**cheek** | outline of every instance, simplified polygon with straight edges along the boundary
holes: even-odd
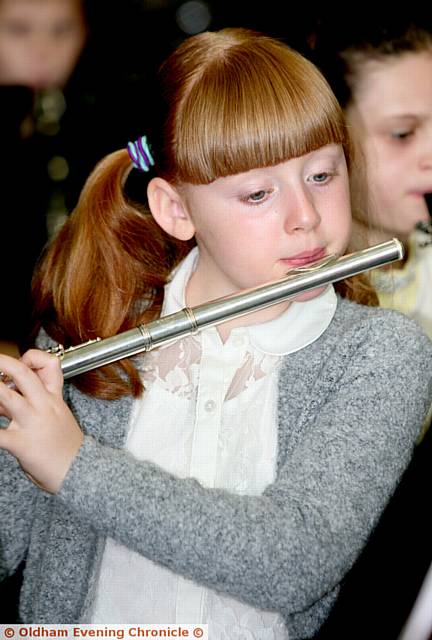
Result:
[[[392,195],[387,191],[400,191],[400,187],[406,181],[406,177],[412,173],[414,166],[407,147],[399,146],[394,144],[382,142],[378,144],[375,144],[366,157],[369,183],[376,192],[381,192],[384,199]]]
[[[349,187],[346,188],[334,193],[333,193],[326,204],[326,208],[325,217],[322,217],[322,223],[324,227],[328,229],[334,240],[340,238],[342,243],[350,235],[352,223],[351,204],[350,200]]]
[[[12,71],[21,66],[23,67],[26,58],[26,54],[21,52],[21,50],[9,47],[4,47],[0,46],[0,62],[1,68],[7,71]]]
[[[383,163],[377,168],[374,174],[369,180],[369,186],[371,198],[372,210],[376,210],[378,215],[382,209],[385,209],[395,205],[400,198],[403,191],[403,186],[406,181],[407,172],[402,163],[391,162]]]
[[[62,58],[65,65],[67,64],[71,66],[75,64],[79,56],[84,44],[84,40],[80,37],[77,41],[73,42],[64,43],[62,50]]]
[[[351,216],[345,216],[340,217],[337,222],[337,223],[333,225],[333,237],[335,240],[335,248],[337,253],[343,254],[348,246],[352,233],[352,220]]]

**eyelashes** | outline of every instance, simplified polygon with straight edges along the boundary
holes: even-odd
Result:
[[[267,202],[278,190],[275,186],[271,188],[267,188],[252,190],[244,194],[239,197],[240,202],[252,206],[258,206]],[[306,183],[310,185],[319,187],[328,185],[338,173],[336,170],[331,170],[327,171],[322,171],[313,173],[306,177]]]
[[[409,130],[405,131],[396,131],[391,133],[390,135],[393,140],[403,142],[407,140],[413,136],[415,132],[414,130]]]
[[[273,194],[274,190],[272,189],[267,190],[263,189],[259,189],[261,190],[254,191],[240,197],[241,202],[246,203],[244,204],[258,205],[266,201]]]
[[[335,171],[324,171],[326,172],[321,172],[313,174],[311,177],[312,181],[316,184],[326,184],[336,175],[337,175]]]

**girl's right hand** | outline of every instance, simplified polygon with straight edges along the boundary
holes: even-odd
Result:
[[[4,355],[0,355],[0,370],[13,379],[17,389],[10,388],[0,381],[0,404],[11,421],[7,429],[0,429],[0,446],[17,458],[24,470],[38,486],[52,493],[57,492],[83,440],[83,435],[77,423],[62,397],[63,378],[58,358],[44,351],[30,350],[20,360]]]

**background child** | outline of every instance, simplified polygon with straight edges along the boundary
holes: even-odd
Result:
[[[0,319],[0,351],[5,350],[8,342],[11,350],[23,341],[27,344],[30,327],[30,296],[31,280],[35,263],[48,237],[47,214],[54,201],[50,202],[53,193],[61,194],[62,183],[68,174],[64,142],[60,130],[60,123],[66,107],[63,91],[76,67],[87,40],[87,21],[81,0],[0,0],[0,133],[3,150],[1,162],[2,184],[2,205],[0,215],[1,250],[4,263],[10,265],[19,257],[19,262],[3,280],[2,292],[5,302]]]
[[[363,221],[364,231],[369,243],[379,242],[395,236],[403,241],[407,250],[407,258],[404,264],[374,274],[373,280],[382,306],[395,308],[416,319],[432,337],[432,238],[417,230],[418,223],[428,223],[430,214],[425,196],[432,193],[432,22],[426,11],[404,10],[381,11],[376,7],[372,16],[366,11],[340,29],[331,11],[317,20],[317,25],[310,38],[312,60],[321,68],[343,107],[356,149],[359,166],[364,165],[365,171],[353,171],[354,199],[357,206],[368,214]]]
[[[317,19],[315,29],[311,31],[309,55],[325,74],[344,109],[355,145],[358,167],[365,166],[365,171],[353,170],[353,199],[357,207],[369,212],[368,220],[358,223],[370,243],[397,236],[404,242],[407,252],[406,261],[372,274],[381,306],[395,308],[414,318],[432,335],[432,239],[417,227],[429,226],[432,184],[432,25],[429,13],[412,6],[408,12],[394,8],[391,12],[375,7],[373,13],[364,12],[345,24],[343,29],[335,28],[334,15],[331,10]],[[361,557],[345,581],[343,590],[331,616],[318,635],[319,640],[348,637],[354,640],[374,635],[382,640],[396,640],[409,614],[432,558],[430,544],[430,531],[424,499],[424,490],[430,483],[432,435],[429,430],[416,451],[410,466]]]
[[[66,386],[64,404],[58,360],[41,351],[28,351],[20,361],[0,355],[0,369],[15,379],[20,394],[0,383],[0,405],[11,424],[1,432],[2,569],[10,573],[26,553],[27,563],[20,607],[22,622],[208,622],[211,638],[310,638],[325,619],[344,575],[357,557],[408,462],[430,400],[432,345],[413,322],[394,312],[357,304],[347,298],[375,301],[364,281],[358,278],[353,283],[317,290],[179,341],[144,356],[89,372]],[[161,69],[161,93],[166,103],[159,136],[149,148],[145,138],[106,158],[88,180],[77,208],[49,249],[35,284],[37,309],[48,336],[66,345],[99,335],[104,337],[188,305],[194,305],[281,277],[289,269],[347,249],[351,235],[348,170],[349,142],[339,104],[314,65],[275,40],[246,31],[229,29],[190,38],[173,53]],[[133,179],[135,195],[141,185],[142,201],[147,191],[149,210],[125,197]]]
[[[31,305],[30,300],[31,280],[35,264],[48,238],[54,234],[75,206],[86,179],[100,159],[140,133],[143,116],[152,125],[151,111],[158,108],[148,99],[156,69],[162,58],[162,39],[156,43],[148,35],[154,33],[153,14],[132,0],[102,4],[84,0],[0,0],[0,137],[2,141],[0,164],[2,179],[2,201],[0,213],[0,241],[3,264],[12,265],[2,283],[3,306],[0,321],[0,351],[5,350],[6,344],[21,352],[29,347]]]

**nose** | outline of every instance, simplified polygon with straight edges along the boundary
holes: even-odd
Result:
[[[308,232],[316,228],[321,223],[321,217],[317,210],[313,199],[310,193],[304,188],[300,187],[287,196],[287,201],[284,213],[284,229],[288,234],[303,232]]]
[[[27,79],[29,84],[39,86],[40,82],[45,86],[47,79],[51,77],[54,69],[58,68],[58,59],[57,50],[49,38],[37,34],[33,37],[29,51],[29,56],[27,68]]]
[[[44,63],[54,57],[56,53],[56,43],[52,37],[44,32],[36,32],[33,36],[31,43],[31,54],[35,63]]]

